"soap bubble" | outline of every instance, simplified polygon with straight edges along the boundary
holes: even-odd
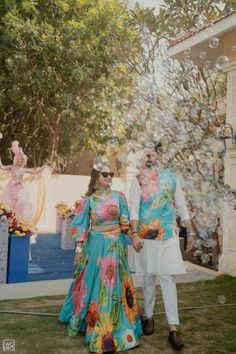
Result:
[[[222,55],[218,57],[215,63],[215,66],[217,70],[222,70],[223,67],[229,62],[229,58],[227,56],[223,55]]]
[[[202,240],[200,239],[196,239],[195,242],[195,247],[199,248],[199,246],[200,248],[202,244]]]
[[[201,256],[202,252],[201,250],[196,250],[195,252],[194,250],[193,256],[196,257],[197,257]]]
[[[206,58],[206,53],[207,52],[203,51],[201,52],[200,52],[199,57],[201,60],[202,58],[202,60]]]
[[[224,295],[219,295],[218,298],[218,302],[223,305],[224,304],[226,303],[226,299]]]
[[[116,138],[112,138],[108,140],[108,143],[109,145],[114,147],[119,145],[119,143],[117,139]]]
[[[217,246],[217,241],[213,239],[210,239],[209,242],[210,246],[208,246],[213,248]]]
[[[202,14],[197,14],[196,16],[195,14],[194,20],[195,26],[199,28],[205,26],[207,24],[207,20],[206,16],[205,16]]]
[[[120,153],[117,155],[117,159],[121,162],[124,163],[122,162],[126,162],[127,158],[127,154],[125,153]]]
[[[201,256],[201,260],[203,264],[205,264],[209,263],[210,259],[210,258],[209,254],[205,253],[204,252]]]
[[[191,52],[191,48],[188,48],[184,50],[184,52],[185,56],[189,56]]]
[[[209,47],[212,48],[217,48],[219,45],[219,39],[215,37],[213,39],[212,37],[209,41]]]
[[[104,168],[103,167],[107,166],[108,162],[107,157],[105,156],[98,156],[94,159],[93,163],[93,167],[96,171],[100,171]]]

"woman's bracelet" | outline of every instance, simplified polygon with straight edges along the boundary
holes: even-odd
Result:
[[[132,237],[134,234],[138,234],[137,230],[135,230],[131,232]]]
[[[83,250],[83,248],[79,246],[76,246],[75,251],[75,253],[81,253]]]
[[[77,253],[81,253],[83,249],[83,241],[78,242],[80,241],[78,241],[76,244],[75,251]]]
[[[188,236],[196,236],[196,233],[194,232],[188,232]]]

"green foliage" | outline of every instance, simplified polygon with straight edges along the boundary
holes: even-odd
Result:
[[[195,20],[197,15],[202,14],[209,20],[212,20],[224,14],[236,9],[236,4],[234,0],[228,0],[224,1],[216,0],[207,1],[203,0],[164,0],[160,8],[160,13],[155,17],[153,9],[144,9],[137,4],[136,5],[134,11],[134,18],[135,18],[137,27],[144,29],[146,27],[151,33],[156,35],[159,40],[162,38],[168,38],[175,37],[179,34],[187,31],[191,28],[195,26]]]
[[[135,73],[139,64],[139,54],[141,50],[138,35],[125,4],[117,0],[101,0],[97,1],[81,0],[33,0],[12,0],[2,2],[0,9],[0,64],[0,129],[4,135],[0,150],[2,156],[13,139],[19,140],[29,156],[31,163],[37,164],[46,159],[52,162],[57,158],[57,154],[63,156],[69,152],[88,148],[101,149],[114,132],[114,128],[117,127],[117,138],[122,139],[124,131],[118,117],[113,114],[125,106]],[[102,135],[104,129],[106,134]]]

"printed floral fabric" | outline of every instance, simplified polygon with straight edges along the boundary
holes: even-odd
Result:
[[[164,169],[158,172],[155,168],[150,169],[144,169],[136,176],[139,182],[141,189],[141,196],[139,216],[139,223],[138,232],[140,237],[145,239],[158,240],[167,239],[173,237],[176,228],[175,226],[174,203],[174,199],[176,184],[176,178],[175,174],[168,170]]]
[[[95,192],[91,196],[87,196],[83,198],[77,210],[76,211],[76,215],[72,223],[70,234],[73,239],[77,241],[86,241],[88,234],[90,222],[90,219],[93,225],[106,225],[119,224],[122,231],[127,232],[130,230],[129,216],[127,202],[125,197],[123,193],[115,191],[107,190],[109,191],[101,195]]]
[[[73,336],[80,332],[84,332],[86,342],[90,343],[90,352],[102,353],[112,351],[123,351],[139,345],[139,337],[142,333],[139,309],[135,292],[127,261],[127,242],[123,231],[129,230],[129,217],[127,203],[122,193],[113,191],[105,195],[94,195],[86,197],[74,220],[71,232],[73,238],[87,240],[83,250],[82,260],[77,268],[68,294],[59,316],[60,320],[68,323],[68,336]],[[89,230],[90,219],[96,225],[114,224],[119,223],[122,230],[118,229],[107,232]]]

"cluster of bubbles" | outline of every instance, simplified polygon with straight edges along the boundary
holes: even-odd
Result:
[[[225,55],[220,55],[213,64],[212,60],[207,59],[207,52],[202,50],[199,54],[199,59],[200,57],[201,61],[205,60],[204,66],[208,69],[212,67],[215,71],[223,69],[229,61],[229,58]],[[194,23],[196,28],[200,30],[204,29],[206,32],[205,36],[208,36],[209,31],[212,32],[211,25],[205,15],[201,14],[197,14],[194,19]],[[209,48],[214,50],[220,46],[220,39],[216,37],[211,37],[208,42],[208,44]],[[186,63],[190,68],[191,70],[191,48],[187,48],[184,52]],[[232,51],[236,51],[236,46],[232,46]]]
[[[93,169],[95,169],[95,170],[100,172],[106,165],[107,167],[108,161],[108,160],[106,156],[98,156],[94,159],[93,164]]]
[[[231,208],[236,209],[236,192],[222,182],[222,178],[224,167],[224,162],[219,152],[222,147],[222,141],[216,139],[218,131],[215,123],[217,119],[225,114],[219,105],[215,105],[202,98],[192,100],[191,89],[190,77],[195,70],[191,61],[192,49],[188,48],[184,51],[185,61],[183,67],[173,73],[178,80],[181,75],[180,84],[186,82],[187,88],[184,93],[178,88],[176,101],[164,88],[157,87],[156,80],[152,73],[141,77],[135,88],[134,97],[125,121],[126,127],[131,130],[130,139],[122,152],[118,155],[118,159],[125,164],[130,164],[137,168],[141,168],[143,156],[142,152],[143,148],[148,141],[162,140],[164,147],[163,165],[174,171],[180,176],[188,204],[191,217],[195,225],[197,236],[196,242],[195,257],[200,259],[203,264],[208,264],[212,262],[212,251],[219,246],[219,241],[222,237],[222,206],[227,204]],[[212,83],[216,82],[221,71],[230,59],[223,55],[219,56],[214,63],[207,59],[207,52],[203,51],[198,54],[200,59],[205,62],[204,66],[207,70]],[[209,49],[213,51],[220,46],[220,39],[216,37],[211,37],[208,42]],[[195,19],[196,27],[204,27],[208,24],[204,15],[197,15]]]

